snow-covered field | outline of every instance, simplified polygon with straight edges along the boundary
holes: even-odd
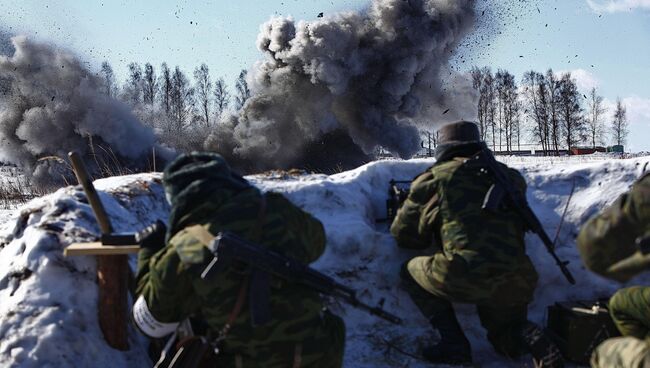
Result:
[[[99,330],[96,313],[95,261],[89,257],[63,258],[62,249],[72,242],[94,239],[100,232],[79,188],[69,187],[32,201],[14,212],[0,229],[0,366],[41,367],[120,367],[149,365],[144,341],[134,330],[130,330],[131,351],[119,352],[107,347]],[[385,223],[376,223],[375,219],[384,217],[388,183],[392,179],[411,179],[434,162],[428,158],[406,161],[391,160],[374,162],[354,170],[334,175],[291,175],[279,173],[248,177],[254,184],[265,190],[282,192],[291,200],[320,219],[325,226],[328,238],[327,252],[313,265],[358,290],[363,300],[374,303],[384,299],[384,308],[404,318],[404,325],[395,326],[337,302],[332,302],[332,309],[344,317],[347,327],[346,367],[424,367],[429,365],[409,355],[417,354],[418,347],[431,341],[436,336],[406,295],[398,289],[398,271],[401,263],[418,253],[397,249]],[[549,234],[554,236],[573,184],[575,188],[559,238],[558,254],[563,259],[572,261],[569,266],[579,282],[574,287],[567,283],[538,239],[533,236],[527,237],[528,251],[541,276],[534,303],[530,307],[530,319],[543,324],[546,307],[557,301],[587,299],[610,295],[619,285],[590,274],[581,266],[574,239],[581,224],[627,189],[640,174],[650,156],[622,160],[603,157],[541,158],[498,157],[503,161],[520,170],[529,184],[528,198]],[[135,230],[158,219],[166,220],[168,210],[158,174],[143,174],[100,180],[94,182],[118,232]],[[472,306],[458,305],[459,317],[472,343],[475,361],[483,367],[531,366],[528,359],[512,362],[505,361],[492,352]],[[631,284],[650,281],[650,277],[633,280]]]

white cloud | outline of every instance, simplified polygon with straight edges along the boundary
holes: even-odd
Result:
[[[637,9],[641,9],[650,10],[650,0],[597,0],[586,0],[586,1],[590,8],[596,12],[604,12],[608,13],[623,12],[629,12]]]
[[[631,125],[636,124],[643,125],[650,128],[650,98],[645,98],[637,96],[631,96],[625,97],[622,101],[625,106],[627,110],[628,121],[629,121]],[[646,136],[645,139],[650,139],[650,136]]]

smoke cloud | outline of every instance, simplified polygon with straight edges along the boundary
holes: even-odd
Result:
[[[69,171],[62,171],[61,160],[47,159],[51,157],[67,158],[67,151],[76,150],[83,154],[93,153],[97,160],[86,160],[90,170],[106,169],[102,163],[114,164],[118,161],[128,169],[143,168],[147,163],[143,157],[149,154],[154,144],[154,135],[151,129],[144,126],[135,118],[128,106],[101,93],[101,81],[94,75],[72,54],[49,45],[32,41],[22,35],[11,38],[13,55],[0,57],[0,80],[5,80],[7,85],[5,96],[0,98],[0,160],[14,163],[22,166],[37,185],[54,184],[64,175],[71,176]]]
[[[273,18],[262,26],[257,41],[258,48],[265,53],[266,59],[256,64],[248,73],[248,79],[253,95],[238,113],[225,119],[206,141],[206,148],[220,152],[239,167],[244,166],[250,170],[297,166],[329,170],[354,166],[369,158],[379,146],[400,157],[411,157],[420,147],[419,127],[432,128],[457,119],[475,119],[477,95],[468,78],[451,70],[449,60],[455,48],[474,24],[474,0],[374,0],[366,11],[341,13],[314,21],[295,22],[292,18]]]

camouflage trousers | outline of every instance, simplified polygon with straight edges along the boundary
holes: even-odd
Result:
[[[593,352],[591,358],[591,367],[596,368],[650,368],[650,346],[646,341],[632,337],[620,337],[609,339],[600,344]]]
[[[498,306],[476,305],[478,316],[482,326],[486,329],[488,339],[497,353],[507,357],[514,358],[527,353],[521,334],[523,328],[527,322],[527,305],[513,306]],[[404,263],[400,272],[401,286],[409,295],[418,308],[426,318],[430,319],[433,315],[444,313],[450,314],[450,318],[455,318],[452,302],[425,291],[412,277]]]
[[[637,286],[622,289],[615,293],[610,300],[609,305],[610,313],[615,324],[624,337],[609,339],[599,345],[592,355],[591,363],[593,367],[619,367],[623,368],[650,367],[650,287],[643,287]]]
[[[217,356],[214,366],[220,367],[247,368],[267,367],[272,368],[307,368],[311,367],[318,368],[342,368],[345,345],[345,325],[341,318],[326,311],[323,318],[324,325],[329,333],[325,336],[309,338],[297,344],[274,344],[268,349],[259,349],[254,356],[247,356],[225,352]]]

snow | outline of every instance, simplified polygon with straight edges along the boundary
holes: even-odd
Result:
[[[99,330],[96,313],[97,291],[95,281],[95,260],[90,257],[63,258],[62,249],[72,242],[94,240],[100,231],[78,187],[67,187],[47,196],[33,200],[13,213],[11,218],[0,227],[0,345],[0,366],[36,367],[83,366],[106,367],[149,366],[145,340],[130,328],[130,351],[120,352],[107,347]],[[434,162],[430,158],[405,161],[391,160],[373,162],[357,169],[333,175],[274,173],[247,177],[262,190],[282,192],[293,202],[323,221],[328,237],[327,251],[313,266],[359,291],[359,296],[371,305],[382,301],[385,309],[402,317],[405,323],[396,326],[334,300],[329,301],[331,309],[344,318],[347,326],[345,367],[421,367],[430,366],[409,355],[416,355],[420,346],[433,341],[436,335],[405,293],[399,289],[398,270],[402,263],[420,253],[398,249],[388,231],[388,223],[377,223],[376,219],[385,217],[385,202],[390,179],[410,180]],[[540,281],[528,317],[539,324],[544,322],[546,308],[556,301],[590,299],[611,295],[620,285],[589,273],[582,267],[575,246],[575,237],[581,224],[627,189],[640,174],[644,165],[650,158],[611,159],[608,155],[576,158],[498,157],[504,162],[520,170],[529,184],[528,199],[550,236],[554,237],[574,182],[575,187],[558,240],[558,255],[569,263],[578,283],[575,287],[568,284],[538,239],[530,235],[526,238],[528,251],[540,275]],[[142,174],[98,180],[95,184],[117,231],[134,231],[158,219],[166,220],[168,212],[158,174]],[[507,362],[492,351],[472,306],[457,305],[457,313],[473,347],[474,360],[484,367],[530,366],[530,358]],[[649,276],[634,279],[630,284],[650,281]]]

